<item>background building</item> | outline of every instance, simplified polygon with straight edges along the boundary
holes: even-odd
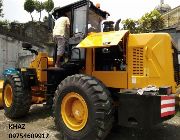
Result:
[[[162,16],[164,20],[165,24],[165,28],[172,27],[178,28],[178,25],[180,28],[180,6],[175,7],[177,8],[172,9],[169,11],[163,14]]]
[[[162,18],[164,19],[164,24],[165,22],[164,28],[162,30],[154,31],[157,32],[165,32],[170,34],[174,41],[178,50],[179,56],[178,54],[179,64],[179,71],[180,69],[180,5],[172,9],[171,8],[168,4],[164,4],[164,0],[161,0],[160,5],[155,8],[157,10],[162,14]]]
[[[175,7],[177,8],[172,9],[169,11],[163,14],[162,16],[164,20],[165,24],[164,31],[168,32],[169,33],[170,33],[174,40],[177,45],[179,52],[180,50],[180,6]]]
[[[180,50],[180,5],[175,8],[171,9],[171,7],[167,4],[164,3],[164,0],[161,0],[160,3],[161,4],[154,9],[158,10],[162,15],[162,17],[164,20],[165,25],[163,29],[158,31],[154,31],[157,32],[165,32],[170,33],[176,44],[179,52]]]

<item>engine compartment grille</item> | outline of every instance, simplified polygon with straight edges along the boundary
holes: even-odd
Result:
[[[138,76],[143,76],[144,74],[144,58],[143,53],[144,55],[144,49],[142,48],[133,48],[133,75]]]

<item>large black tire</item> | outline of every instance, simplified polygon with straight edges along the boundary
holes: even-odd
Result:
[[[54,99],[54,103],[53,107],[54,111],[55,124],[61,135],[61,139],[64,140],[104,140],[110,131],[111,130],[114,119],[112,100],[110,96],[110,94],[106,87],[100,82],[96,79],[92,77],[84,75],[76,74],[77,75],[70,76],[61,82],[56,91]],[[83,129],[78,131],[74,131],[68,128],[64,122],[62,117],[61,110],[61,106],[63,98],[69,93],[72,93],[70,92],[75,92],[82,96],[87,105],[88,111],[88,119],[86,124]]]
[[[7,77],[6,75],[4,79],[3,92],[2,96],[3,100],[3,106],[5,111],[5,115],[10,118],[17,118],[25,116],[28,112],[30,108],[31,104],[31,96],[27,89],[24,86],[23,82],[20,77],[21,76],[15,75],[8,75]],[[12,89],[12,102],[10,106],[7,106],[5,102],[5,87],[8,85],[10,85]]]

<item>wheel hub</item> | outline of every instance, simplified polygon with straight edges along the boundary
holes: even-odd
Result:
[[[84,109],[82,104],[79,100],[75,100],[72,105],[72,110],[73,116],[74,116],[76,120],[82,121],[84,116]]]
[[[73,92],[72,92],[70,93],[69,93],[63,98],[61,106],[61,112],[62,118],[64,122],[68,128],[74,131],[78,131],[82,130],[85,126],[87,122],[88,118],[88,109],[85,101],[82,96],[77,93]]]
[[[8,83],[5,87],[4,94],[4,102],[6,106],[6,107],[10,107],[12,103],[13,94],[11,85],[9,84]]]

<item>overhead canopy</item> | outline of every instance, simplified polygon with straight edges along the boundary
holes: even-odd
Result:
[[[93,33],[89,34],[86,38],[77,45],[77,48],[90,48],[107,47],[114,46],[119,44],[119,43],[125,35],[129,33],[129,31],[127,30],[121,30],[123,31],[119,31],[105,32]]]
[[[109,17],[110,15],[108,12],[104,11],[99,8],[98,8],[89,0],[80,0],[78,1],[77,1],[68,5],[61,7],[57,7],[52,10],[51,13],[54,17],[55,19],[56,17],[59,13],[63,14],[68,12],[71,11],[73,10],[71,9],[77,9],[75,8],[81,7],[87,5],[89,6],[89,9],[93,11],[97,14],[103,17],[104,18],[106,18],[108,14]]]

